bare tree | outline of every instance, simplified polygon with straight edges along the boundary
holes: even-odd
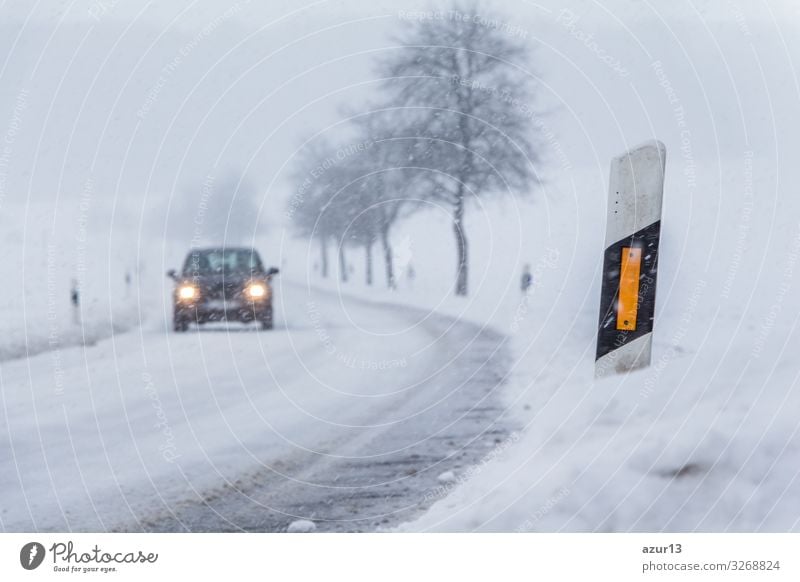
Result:
[[[335,150],[327,140],[320,139],[306,145],[301,151],[295,163],[294,180],[298,186],[294,196],[290,199],[288,213],[299,236],[317,240],[319,244],[321,275],[326,278],[329,273],[328,245],[335,236],[338,227],[335,213],[330,211],[336,194],[336,188],[329,174],[335,166],[335,160],[330,156]]]
[[[369,209],[371,201],[368,197],[365,189],[360,187],[361,173],[366,165],[357,160],[364,150],[351,144],[335,145],[327,139],[318,138],[303,149],[296,162],[294,179],[298,185],[298,193],[289,204],[297,232],[301,236],[316,238],[320,244],[322,275],[326,278],[329,271],[328,246],[332,243],[336,246],[341,280],[346,283],[348,276],[346,249],[352,246],[364,246],[367,251],[367,281],[371,284],[372,276],[371,249],[377,239],[374,213],[370,212],[363,216],[363,209]]]
[[[378,238],[374,212],[367,209],[356,214],[348,226],[347,238],[351,241],[363,247],[365,254],[365,284],[372,286],[374,278],[373,248]],[[354,206],[350,208],[356,209],[358,207]]]
[[[345,246],[342,242],[339,246],[338,250],[339,260],[339,272],[340,280],[345,284],[348,280],[348,273],[347,271],[348,267],[345,252]]]
[[[416,169],[408,166],[409,148],[413,146],[413,141],[395,135],[396,129],[393,124],[396,120],[392,110],[379,109],[355,117],[353,121],[365,143],[371,144],[363,154],[353,159],[352,164],[355,168],[351,173],[357,181],[359,192],[357,199],[358,206],[366,215],[362,223],[372,237],[372,242],[379,240],[382,246],[386,283],[391,290],[396,288],[393,260],[394,254],[391,243],[391,229],[398,221],[417,207],[413,186]]]
[[[502,22],[498,17],[479,13],[475,3],[463,6],[456,5],[441,18],[410,22],[395,54],[381,63],[387,94],[396,111],[396,136],[417,139],[409,155],[409,164],[427,170],[427,196],[450,207],[457,250],[455,293],[466,296],[468,289],[468,242],[465,230],[464,217],[468,200],[494,193],[527,194],[536,180],[535,166],[538,162],[533,139],[536,133],[531,77],[524,68],[529,50],[519,37],[514,37],[493,23]]]

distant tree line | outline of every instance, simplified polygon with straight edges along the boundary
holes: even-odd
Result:
[[[432,203],[448,208],[456,249],[454,293],[467,295],[469,278],[469,244],[464,219],[472,200],[494,195],[529,195],[537,181],[536,114],[534,110],[534,88],[527,63],[530,47],[520,38],[493,24],[502,20],[479,13],[478,4],[456,5],[449,11],[409,20],[396,46],[376,66],[382,82],[374,101],[361,112],[349,115],[345,130],[339,124],[335,141],[322,132],[302,145],[292,173],[297,189],[288,209],[298,235],[315,239],[319,243],[321,275],[330,275],[330,249],[337,249],[341,277],[348,278],[347,251],[356,247],[364,248],[366,283],[374,283],[373,249],[380,247],[388,288],[396,287],[391,238],[392,228],[402,219]]]

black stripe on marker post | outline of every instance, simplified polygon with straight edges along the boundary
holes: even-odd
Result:
[[[618,241],[606,249],[603,264],[603,277],[601,291],[601,302],[597,341],[596,360],[640,337],[652,332],[655,308],[656,282],[658,253],[660,234],[660,221],[656,221],[630,236]],[[638,301],[635,328],[631,330],[618,329],[617,320],[623,248],[642,248],[639,276]]]

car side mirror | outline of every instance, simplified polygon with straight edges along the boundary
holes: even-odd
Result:
[[[279,269],[275,267],[272,267],[267,270],[266,275],[266,276],[270,277],[278,274],[279,273]]]
[[[166,275],[170,278],[174,280],[178,279],[177,278],[177,275],[175,269],[171,269],[167,271]]]

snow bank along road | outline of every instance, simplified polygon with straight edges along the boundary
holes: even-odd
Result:
[[[270,333],[232,326],[174,335],[162,327],[119,335],[92,347],[67,349],[1,364],[0,371],[0,527],[4,530],[284,531],[296,518],[313,520],[321,531],[359,531],[391,526],[413,517],[450,491],[465,470],[502,442],[509,432],[498,397],[508,363],[502,335],[470,324],[408,308],[368,303],[283,282],[276,297],[277,327]]]

